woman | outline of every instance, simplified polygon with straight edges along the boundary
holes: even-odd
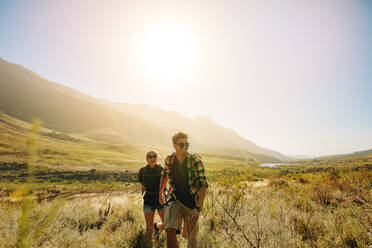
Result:
[[[165,205],[161,205],[159,202],[159,190],[161,174],[163,170],[163,167],[157,164],[157,153],[154,151],[149,151],[146,155],[146,160],[148,164],[140,169],[138,175],[139,181],[142,186],[142,193],[145,192],[143,209],[144,214],[146,223],[146,235],[148,243],[152,246],[152,235],[154,227],[158,235],[158,231],[163,228],[164,217],[165,211],[164,212]],[[155,209],[157,211],[162,221],[161,223],[154,223]]]

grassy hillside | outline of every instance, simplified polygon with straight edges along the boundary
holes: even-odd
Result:
[[[17,120],[1,112],[0,113],[0,163],[3,162],[4,171],[14,170],[14,176],[21,175],[30,165],[35,174],[57,174],[61,172],[72,173],[92,171],[116,173],[124,172],[131,173],[138,171],[138,168],[144,165],[145,161],[144,157],[146,152],[154,148],[150,146],[132,146],[120,142],[120,137],[116,136],[108,130],[102,130],[91,133],[76,135],[59,132],[42,127],[39,122],[35,121],[32,124]],[[208,172],[211,176],[223,175],[228,170],[234,170],[230,173],[235,173],[240,170],[250,170],[258,179],[276,169],[262,168],[257,165],[260,163],[249,154],[245,156],[241,155],[234,157],[217,153],[200,153],[206,166]],[[166,155],[171,151],[171,146],[168,150],[158,150],[159,154],[159,163],[162,164]],[[22,164],[27,164],[26,169]]]
[[[372,149],[368,149],[370,150],[358,151],[351,153],[343,154],[331,155],[319,157],[318,159],[323,159],[338,158],[342,158],[353,157],[361,155],[372,155]]]
[[[82,169],[118,170],[119,171],[137,167],[143,163],[144,148],[124,145],[122,144],[111,144],[88,139],[83,136],[76,136],[43,128],[36,121],[32,124],[17,120],[6,115],[0,111],[0,160],[7,162],[26,162],[40,166],[45,166],[50,168],[69,169],[75,170]]]
[[[296,165],[282,165],[278,167],[282,172],[283,174],[298,173],[307,173],[322,172],[345,171],[356,171],[363,168],[368,170],[372,170],[372,154],[368,153],[362,154],[356,153],[352,156],[338,157],[328,157],[320,158],[305,160],[300,160],[296,162]]]

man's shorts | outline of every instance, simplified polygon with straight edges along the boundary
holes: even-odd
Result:
[[[143,212],[145,213],[154,212],[156,210],[164,210],[165,206],[166,205],[153,205],[155,206],[151,205],[143,204]]]
[[[191,215],[193,210],[187,207],[177,200],[174,201],[170,202],[169,202],[167,208],[166,206],[164,222],[165,222],[165,230],[172,228],[176,229],[176,231],[181,231],[182,223],[184,219],[188,219]],[[193,226],[189,232],[187,236],[188,236],[189,242],[191,242],[191,244],[195,242],[196,244],[196,239],[199,227],[198,226],[198,221],[196,221],[196,222]]]

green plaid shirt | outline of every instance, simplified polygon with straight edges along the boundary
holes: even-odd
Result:
[[[204,166],[199,155],[190,153],[187,152],[186,159],[185,157],[188,174],[190,190],[190,194],[194,199],[196,204],[198,200],[200,188],[207,188],[208,184],[206,179]],[[164,176],[168,176],[169,181],[170,185],[170,194],[174,197],[173,191],[175,190],[174,185],[172,169],[173,163],[176,158],[176,154],[172,153],[166,157],[164,169],[162,175]]]

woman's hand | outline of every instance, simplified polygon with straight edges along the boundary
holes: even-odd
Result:
[[[166,204],[165,203],[165,197],[164,192],[159,192],[159,203],[162,205]]]

